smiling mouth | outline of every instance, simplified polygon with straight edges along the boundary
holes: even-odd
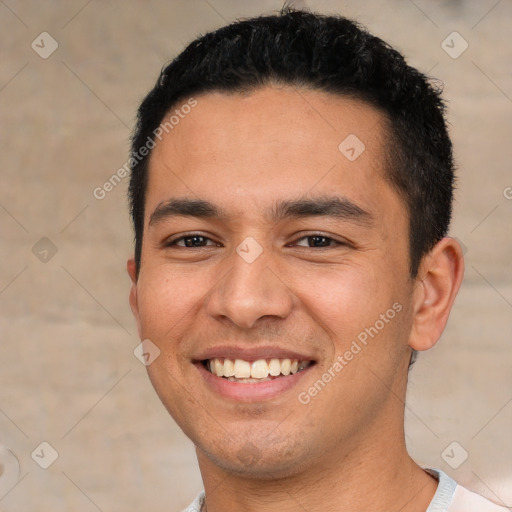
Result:
[[[261,359],[251,362],[240,359],[216,358],[203,361],[205,368],[215,376],[223,378],[232,382],[249,383],[263,382],[292,375],[304,370],[313,364],[313,361],[304,361],[296,359]]]

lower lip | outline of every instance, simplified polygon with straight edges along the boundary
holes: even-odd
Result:
[[[202,363],[196,363],[195,365],[208,386],[216,393],[226,398],[241,402],[251,402],[269,400],[293,388],[309,371],[315,365],[312,365],[301,371],[296,373],[259,383],[248,383],[232,382],[225,378],[215,376],[205,368]]]

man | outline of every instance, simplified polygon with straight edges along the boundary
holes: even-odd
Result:
[[[141,106],[132,146],[130,195],[135,234],[135,255],[127,264],[133,284],[129,300],[147,350],[152,355],[148,374],[165,407],[195,445],[205,490],[188,509],[212,512],[294,510],[319,511],[488,512],[506,510],[461,487],[439,470],[419,467],[408,455],[404,439],[404,406],[408,369],[414,353],[431,348],[440,338],[463,276],[463,256],[457,241],[445,236],[450,225],[453,179],[452,146],[446,130],[442,99],[424,75],[406,65],[400,54],[347,19],[283,10],[282,14],[238,22],[195,40],[166,68]]]

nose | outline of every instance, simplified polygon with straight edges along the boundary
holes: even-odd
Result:
[[[209,315],[217,319],[228,319],[240,328],[249,329],[257,325],[258,321],[263,318],[275,318],[284,319],[291,313],[293,306],[293,297],[292,293],[276,272],[269,267],[270,259],[263,254],[254,261],[249,263],[235,253],[232,258],[230,270],[226,274],[214,288],[207,300],[207,311]]]

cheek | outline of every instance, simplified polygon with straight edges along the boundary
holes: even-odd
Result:
[[[307,310],[329,334],[341,343],[351,340],[367,327],[372,325],[399,299],[399,295],[389,273],[387,278],[381,268],[373,266],[353,266],[327,271],[324,267],[309,273],[308,277],[296,285],[297,294]]]
[[[181,331],[189,316],[192,315],[205,293],[204,280],[197,274],[190,275],[184,271],[173,271],[163,264],[141,272],[138,284],[138,299],[139,313],[143,337],[158,340],[170,336],[174,337],[176,332]]]

